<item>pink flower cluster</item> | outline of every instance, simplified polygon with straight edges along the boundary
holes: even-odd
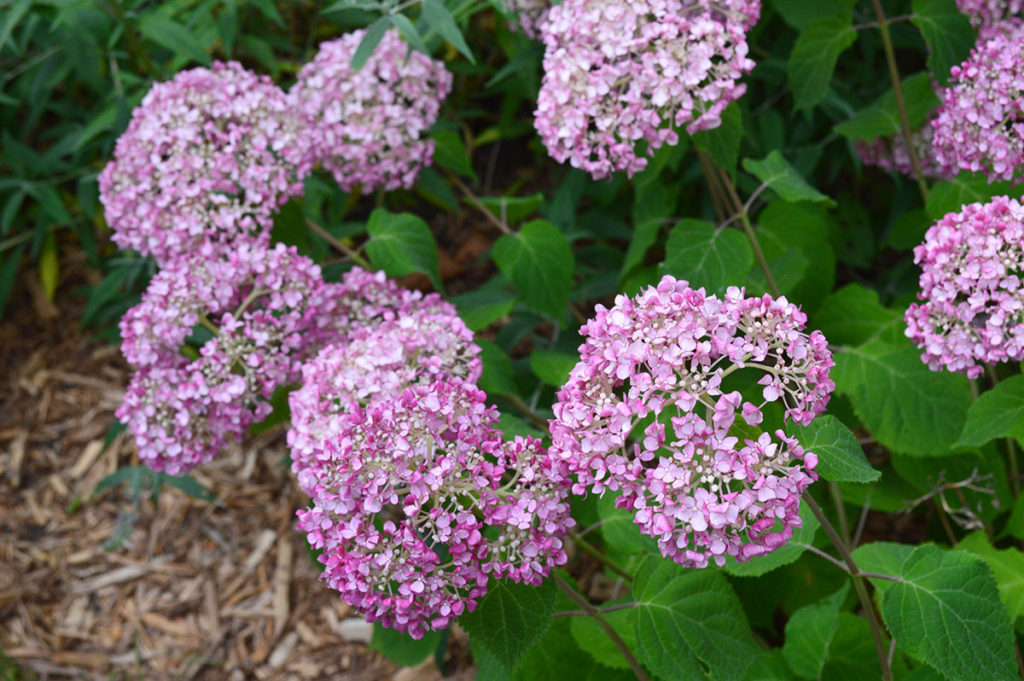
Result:
[[[641,531],[656,539],[663,555],[684,566],[705,567],[711,559],[721,566],[729,554],[742,561],[769,552],[785,543],[800,524],[798,513],[801,494],[817,476],[813,471],[818,458],[780,430],[759,433],[764,404],[781,401],[787,418],[805,426],[824,409],[835,386],[828,374],[834,363],[821,332],[804,333],[806,315],[784,298],[744,297],[742,289],[730,288],[722,300],[668,276],[633,299],[620,295],[610,310],[598,305],[596,316],[582,328],[581,359],[558,395],[551,424],[552,452],[578,477],[573,493],[622,491],[616,506],[633,510]],[[730,375],[739,371],[760,373],[761,398],[752,402],[728,386]]]
[[[913,179],[915,178],[915,172],[901,133],[869,141],[858,141],[855,145],[857,154],[864,165],[879,167],[890,173],[899,173]],[[937,162],[932,142],[934,133],[930,122],[919,129],[911,132],[911,140],[920,162],[923,175],[927,177],[946,179],[956,174]]]
[[[297,81],[289,93],[291,104],[305,119],[307,143],[312,159],[331,172],[340,186],[347,191],[359,186],[365,194],[377,189],[389,190],[412,187],[421,167],[431,165],[433,141],[421,138],[437,119],[441,104],[451,88],[452,79],[443,64],[411,49],[395,29],[386,33],[366,63],[357,72],[349,65],[365,33],[362,29],[335,40],[322,43],[316,57],[300,70]]]
[[[275,389],[295,380],[309,348],[338,333],[338,309],[344,285],[323,284],[318,265],[280,244],[272,248],[258,241],[236,241],[230,248],[206,242],[190,257],[176,260],[154,277],[143,297],[121,320],[122,352],[136,370],[118,415],[135,437],[140,458],[154,469],[178,475],[213,457],[230,442],[239,438],[248,426],[265,418],[271,409],[269,400]],[[189,359],[180,349],[194,332],[213,336],[201,344],[196,357]]]
[[[967,60],[951,70],[952,85],[943,91],[941,106],[933,123],[934,131],[933,145],[936,161],[952,174],[965,170],[985,173],[990,181],[1003,180],[1021,181],[1024,170],[1024,60],[1020,47],[1024,38],[1024,23],[1006,21],[983,29]]]
[[[301,487],[311,496],[313,507],[299,512],[299,525],[313,548],[322,549],[323,579],[365,618],[421,638],[427,630],[447,627],[451,619],[474,609],[492,577],[538,585],[552,569],[568,560],[561,541],[574,522],[569,515],[568,484],[564,470],[534,439],[518,437],[507,443],[496,428],[498,413],[485,405],[486,395],[470,382],[426,368],[416,371],[414,356],[387,363],[398,368],[390,378],[407,387],[360,400],[347,384],[337,387],[333,397],[314,393],[331,381],[308,382],[291,401],[306,426],[295,424],[290,440],[305,462],[299,474]],[[346,354],[339,349],[324,352],[311,366],[307,377]],[[320,424],[323,438],[317,442],[308,414],[319,410],[329,417]],[[297,450],[294,441],[315,442],[313,458]],[[471,374],[479,374],[479,359],[455,364]],[[370,369],[371,377],[389,374],[378,365]]]
[[[990,203],[966,205],[960,212],[948,214],[927,231],[924,243],[915,248],[915,262],[922,267],[920,304],[912,304],[906,312],[907,334],[923,351],[922,359],[933,370],[945,369],[975,378],[983,372],[983,365],[1012,360],[1024,360],[1024,291],[1021,286],[1024,269],[1024,207],[1016,199],[995,197]]]
[[[957,5],[960,12],[968,16],[972,24],[976,29],[998,23],[1008,18],[1019,16],[1024,12],[1024,0],[957,0]]]
[[[100,197],[116,244],[153,257],[162,264],[189,252],[204,241],[228,242],[238,236],[263,234],[270,226],[277,208],[302,190],[302,178],[311,170],[300,147],[300,120],[289,107],[285,94],[265,76],[258,76],[236,63],[216,62],[211,69],[197,68],[181,72],[171,80],[154,86],[133,113],[132,120],[116,144],[114,157],[99,176]]]
[[[746,30],[757,20],[760,12],[760,0],[696,0],[639,0],[627,3],[616,0],[567,0],[551,10],[541,28],[545,48],[544,75],[535,115],[535,126],[550,154],[560,162],[567,162],[599,179],[619,170],[631,175],[646,167],[647,159],[637,155],[637,144],[644,141],[648,151],[679,142],[675,127],[685,125],[689,133],[719,127],[723,110],[746,91],[738,79],[755,65],[747,56]]]
[[[552,5],[551,0],[501,0],[501,8],[509,17],[513,28],[517,28],[530,38],[539,39],[541,35],[541,26]]]

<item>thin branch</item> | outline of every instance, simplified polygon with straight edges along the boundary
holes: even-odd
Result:
[[[452,183],[456,185],[470,203],[480,212],[493,224],[506,235],[510,235],[514,233],[505,221],[503,221],[493,214],[479,199],[471,189],[467,186],[453,173],[449,171],[445,171],[446,176]]]
[[[600,614],[605,614],[617,611],[633,608],[638,604],[634,602],[619,604],[597,608],[596,612]],[[553,617],[584,616],[588,616],[592,613],[582,610],[575,610],[571,611],[558,611],[554,613]]]
[[[576,544],[579,548],[622,577],[627,582],[632,582],[632,575],[624,569],[611,560],[579,535],[570,531],[569,536]]]
[[[546,431],[549,427],[548,420],[542,417],[530,408],[530,406],[517,395],[503,395],[502,397],[522,413],[533,425]]]
[[[369,270],[373,270],[372,265],[356,251],[351,248],[342,241],[331,234],[321,226],[309,218],[306,218],[306,223],[310,230],[322,238],[330,245],[345,255],[345,256],[365,269]]]
[[[638,681],[650,681],[650,679],[625,642],[601,614],[588,600],[569,585],[556,572],[555,577],[556,583],[563,592],[589,615],[593,617],[598,624],[622,654]]]

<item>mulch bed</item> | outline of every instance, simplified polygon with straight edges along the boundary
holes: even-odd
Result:
[[[97,483],[120,467],[138,464],[130,439],[121,434],[104,450],[104,440],[130,373],[116,348],[91,341],[77,326],[83,303],[64,293],[93,277],[79,255],[71,254],[61,263],[64,276],[56,305],[44,300],[34,270],[24,270],[0,329],[0,650],[40,679],[324,679],[413,681],[442,678],[432,659],[415,669],[397,669],[364,644],[372,629],[317,580],[319,572],[294,526],[294,511],[305,502],[284,465],[284,427],[263,433],[194,472],[194,477],[218,499],[211,504],[165,486],[155,507],[147,497],[129,519],[133,505],[120,485],[93,497]],[[108,551],[102,547],[121,528],[129,528],[121,547]],[[455,661],[456,678],[471,679],[474,671],[463,661]]]

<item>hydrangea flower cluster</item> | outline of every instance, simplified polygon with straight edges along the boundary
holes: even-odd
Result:
[[[340,433],[323,441],[324,452],[308,470],[306,484],[314,506],[299,512],[299,525],[314,548],[322,549],[323,579],[365,618],[420,638],[429,630],[445,628],[452,619],[472,610],[485,592],[490,576],[538,585],[553,568],[567,561],[561,541],[571,524],[564,472],[535,440],[519,437],[507,443],[496,429],[498,413],[485,405],[486,395],[470,382],[448,377],[411,385],[398,395],[390,394],[353,407],[341,417]]]
[[[890,173],[899,173],[910,178],[915,179],[915,172],[902,136],[896,134],[869,141],[858,141],[855,145],[856,152],[863,164],[870,166],[877,166]],[[951,177],[955,174],[937,162],[933,148],[933,130],[930,122],[919,129],[911,132],[911,141],[917,154],[924,176],[945,179]]]
[[[785,298],[745,297],[742,289],[730,288],[722,300],[668,276],[633,299],[620,295],[611,309],[598,306],[596,316],[580,330],[587,339],[580,349],[581,359],[558,395],[551,424],[552,452],[578,477],[573,493],[622,491],[616,506],[632,509],[641,531],[657,540],[662,555],[684,566],[705,567],[711,559],[721,566],[729,554],[742,561],[769,552],[786,542],[800,523],[798,512],[802,493],[815,478],[816,456],[780,430],[750,435],[762,422],[764,404],[781,401],[787,418],[805,426],[824,409],[835,386],[828,374],[834,363],[821,332],[804,333],[806,316]],[[726,378],[740,370],[760,372],[761,399],[755,402],[726,387]]]
[[[1003,22],[982,30],[977,43],[966,61],[951,70],[951,86],[944,90],[941,106],[934,120],[934,150],[936,161],[953,174],[963,170],[985,173],[990,181],[1003,180],[1021,181],[1024,170],[1024,60],[1019,47],[1024,39],[1024,22]]]
[[[126,132],[117,140],[114,157],[99,176],[100,197],[116,243],[123,248],[137,250],[162,264],[187,253],[206,240],[227,242],[238,236],[261,234],[268,230],[278,206],[303,190],[301,181],[311,168],[299,146],[300,120],[288,105],[286,95],[265,76],[258,76],[234,62],[214,63],[211,69],[197,68],[180,72],[171,80],[154,86],[135,110]]]
[[[1024,292],[1021,285],[1024,272],[1024,207],[1016,200],[1003,196],[984,203],[965,205],[960,212],[948,214],[927,231],[924,243],[914,248],[915,262],[921,266],[919,304],[912,304],[906,312],[907,335],[923,350],[922,359],[933,370],[945,369],[975,378],[983,372],[983,365],[1012,360],[1024,360]]]
[[[995,24],[1009,18],[1021,15],[1024,10],[1024,0],[957,0],[958,9],[969,18],[974,29]]]
[[[410,49],[393,28],[385,34],[365,64],[357,72],[349,65],[366,31],[355,31],[335,40],[322,43],[316,56],[300,70],[297,81],[288,95],[292,104],[305,118],[307,150],[311,159],[331,172],[340,186],[347,191],[359,186],[365,194],[377,189],[389,190],[412,187],[421,167],[431,165],[434,141],[421,138],[437,119],[442,102],[451,89],[452,79],[442,63]]]
[[[473,334],[458,317],[456,309],[434,293],[423,297],[419,292],[400,289],[391,282],[376,282],[388,300],[379,305],[380,313],[373,316],[365,315],[340,342],[328,345],[302,367],[302,385],[289,396],[292,427],[287,435],[292,457],[292,468],[304,492],[312,495],[317,461],[331,458],[326,446],[341,434],[345,414],[366,406],[376,397],[399,395],[408,387],[450,377],[476,382],[481,374],[480,348],[473,342]]]
[[[268,401],[277,387],[295,380],[309,349],[340,331],[336,328],[343,317],[336,314],[344,285],[323,284],[317,264],[280,243],[272,248],[257,241],[237,241],[229,248],[207,242],[193,256],[176,260],[154,277],[140,302],[121,319],[122,353],[137,371],[117,415],[133,432],[141,459],[156,470],[178,475],[209,459],[253,423],[266,417],[271,409]],[[179,351],[198,326],[213,335],[200,346],[197,357],[190,360]]]
[[[649,151],[679,142],[675,126],[685,126],[689,133],[719,127],[723,110],[745,92],[746,86],[737,80],[755,66],[747,56],[746,30],[759,18],[760,0],[730,0],[726,1],[642,0],[626,3],[615,0],[568,0],[550,10],[541,30],[545,46],[544,75],[535,115],[535,126],[552,157],[584,170],[598,180],[618,170],[631,175],[646,167],[647,159],[637,155],[637,143],[644,141]]]
[[[511,26],[518,29],[531,38],[539,39],[541,35],[541,26],[552,5],[551,0],[501,0],[501,9],[510,16]]]

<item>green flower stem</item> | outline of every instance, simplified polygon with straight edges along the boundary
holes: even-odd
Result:
[[[1017,445],[1012,437],[1006,437],[1004,441],[1007,455],[1009,480],[1014,496],[1019,496],[1021,491],[1020,482],[1020,472],[1017,451]],[[991,384],[990,389],[995,387],[1000,381],[998,373],[993,365],[985,365],[986,374]],[[973,398],[977,399],[978,395],[975,393]]]
[[[308,228],[350,259],[362,267],[372,272],[374,269],[370,263],[356,251],[351,248],[342,241],[331,234],[321,226],[309,218],[305,218]]]
[[[570,531],[568,535],[580,549],[594,558],[620,576],[627,582],[632,582],[632,577],[629,572],[624,569],[611,560],[579,535]]]
[[[731,180],[725,170],[719,169],[723,185],[728,193],[734,207],[735,215],[739,217],[743,230],[749,241],[760,268],[765,277],[769,290],[775,298],[780,297],[780,291],[770,269],[766,258],[761,248],[756,234],[747,212],[747,206],[741,201]]]
[[[858,567],[847,545],[810,494],[804,494],[803,500],[813,512],[846,565],[859,600],[871,629],[879,661],[883,681],[892,681],[892,674],[879,620],[872,601],[868,594],[864,580],[864,575]]]
[[[211,332],[215,337],[219,335],[219,329],[204,315],[199,315],[199,324]]]
[[[507,235],[513,234],[513,232],[507,224],[492,213],[479,199],[472,190],[461,181],[453,172],[445,170],[445,175],[463,194],[470,204],[486,217],[494,225],[502,232]]]
[[[556,572],[554,576],[557,585],[573,602],[580,606],[585,613],[594,618],[597,623],[608,636],[622,654],[638,681],[650,681],[650,679],[627,645],[596,608],[583,596],[574,589]]]
[[[625,603],[596,608],[596,612],[601,615],[613,612],[637,607],[637,603],[633,602]],[[571,611],[558,611],[553,614],[554,617],[583,616],[590,616],[589,612],[582,610],[575,610]]]
[[[902,90],[892,41],[889,29],[891,21],[887,19],[881,5],[880,0],[872,0],[885,53],[898,111],[900,116],[903,140],[911,162],[923,201],[927,201],[928,193],[928,187],[923,175],[919,157],[911,139],[911,129]]]
[[[848,547],[851,543],[851,540],[845,506],[841,494],[840,488],[838,482],[829,482],[828,484],[831,496],[835,506],[839,523],[839,531],[844,542]]]
[[[502,395],[503,398],[523,414],[530,423],[544,431],[548,431],[549,425],[548,420],[543,418],[538,414],[521,398],[517,395]]]

